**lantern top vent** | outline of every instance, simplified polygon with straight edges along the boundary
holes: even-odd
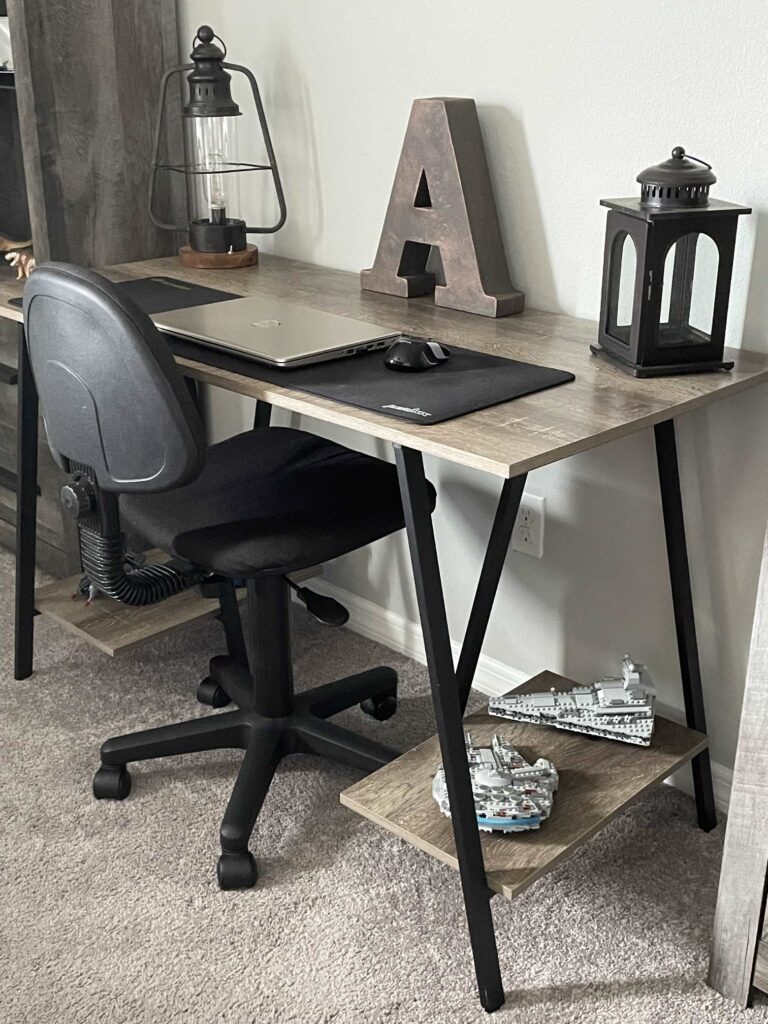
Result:
[[[718,181],[709,164],[704,161],[686,154],[683,147],[677,146],[672,151],[671,158],[643,170],[636,179],[641,185],[641,206],[675,208],[687,207],[699,208],[708,206],[710,186]]]
[[[231,77],[225,69],[226,47],[221,48],[213,41],[218,38],[210,26],[204,25],[198,29],[190,56],[193,63],[187,78],[189,89],[189,98],[183,109],[183,116],[188,117],[217,117],[236,116],[241,114],[240,108],[231,95]]]

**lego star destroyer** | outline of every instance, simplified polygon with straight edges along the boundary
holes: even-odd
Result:
[[[600,679],[588,686],[578,686],[566,691],[551,690],[535,693],[520,693],[512,691],[489,702],[489,714],[521,722],[553,726],[558,728],[645,746],[649,745],[653,734],[655,693],[648,680],[646,666],[635,663],[627,654],[622,661],[622,674],[620,678],[613,677]]]

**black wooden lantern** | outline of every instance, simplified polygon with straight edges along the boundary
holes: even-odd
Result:
[[[710,188],[717,180],[709,164],[687,155],[682,147],[674,148],[671,158],[641,172],[637,178],[642,190],[639,198],[603,199],[600,204],[609,208],[606,232],[599,342],[591,351],[614,361],[623,369],[637,377],[732,369],[733,363],[723,361],[725,334],[738,216],[752,212],[749,208],[709,198]]]
[[[247,243],[247,233],[275,233],[286,221],[286,205],[268,126],[256,79],[247,67],[226,63],[226,47],[216,45],[217,37],[209,26],[201,26],[196,35],[191,56],[192,63],[171,68],[163,78],[155,135],[153,169],[149,200],[149,215],[158,227],[174,231],[189,230],[190,244],[179,251],[182,262],[192,266],[241,266],[258,261],[256,247]],[[248,80],[269,163],[265,164],[244,162],[238,158],[237,123],[243,112],[232,96],[230,71],[242,74]],[[271,226],[251,227],[240,217],[238,208],[240,179],[259,171],[270,171],[279,208],[279,219]],[[160,162],[163,127],[166,121],[166,104],[171,78],[186,72],[188,94],[182,108],[186,161],[183,165]],[[161,171],[185,175],[187,189],[187,202],[191,217],[188,225],[173,224],[158,218],[155,213],[158,179]]]

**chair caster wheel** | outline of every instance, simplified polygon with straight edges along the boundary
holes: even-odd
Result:
[[[96,799],[124,800],[131,792],[131,776],[125,766],[102,766],[95,774],[93,781],[93,793]]]
[[[255,885],[257,878],[257,871],[256,862],[249,850],[241,853],[223,853],[219,858],[217,866],[217,877],[219,886],[223,890],[231,890],[251,888]]]
[[[199,684],[196,695],[199,702],[208,706],[215,708],[221,708],[226,706],[231,703],[231,699],[224,689],[209,676]]]
[[[392,717],[396,711],[398,705],[397,698],[391,694],[386,696],[374,698],[369,698],[361,702],[360,707],[363,712],[379,721],[384,721]]]

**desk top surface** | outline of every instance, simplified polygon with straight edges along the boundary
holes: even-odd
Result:
[[[405,422],[206,365],[181,359],[185,372],[208,383],[375,437],[505,478],[552,463],[768,381],[768,356],[744,350],[726,349],[735,366],[731,372],[637,380],[590,353],[589,346],[598,336],[595,322],[533,310],[505,318],[493,319],[436,307],[430,297],[407,300],[360,290],[358,275],[276,257],[262,256],[258,267],[227,271],[193,270],[182,267],[175,257],[120,265],[103,272],[114,281],[158,275],[169,276],[241,294],[258,293],[279,297],[310,307],[365,320],[387,329],[432,336],[447,343],[571,371],[577,376],[573,383],[521,398],[444,423],[429,426]],[[0,316],[21,322],[21,310],[6,305],[8,299],[21,293],[19,285],[10,278],[0,278]]]

